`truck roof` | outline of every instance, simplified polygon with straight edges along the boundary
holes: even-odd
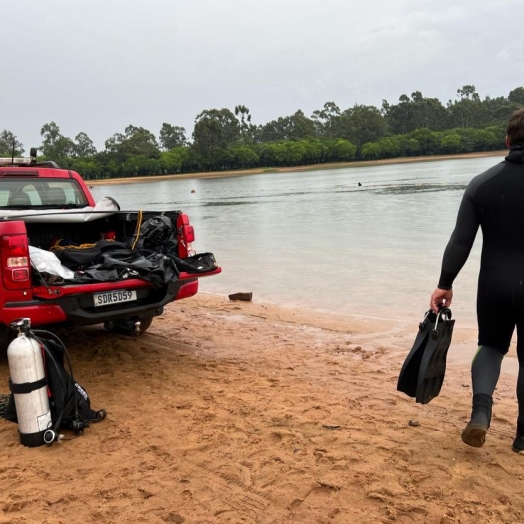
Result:
[[[0,158],[0,208],[11,205],[24,208],[45,205],[52,205],[65,203],[94,206],[95,201],[83,179],[77,172],[70,169],[62,169],[53,161],[36,162],[35,157],[29,158]],[[63,196],[50,199],[51,191],[59,191],[68,193],[67,197]]]
[[[59,166],[53,161],[41,161],[39,162],[33,157],[21,158],[0,158],[0,166],[10,166],[14,167],[27,166],[29,165],[37,167],[46,167],[55,168],[59,169]]]
[[[75,178],[75,174],[78,178],[79,176],[77,173],[71,170],[57,168],[41,167],[33,165],[31,166],[14,166],[0,167],[0,177],[21,177],[28,178],[32,177],[39,178],[37,177],[46,178]]]

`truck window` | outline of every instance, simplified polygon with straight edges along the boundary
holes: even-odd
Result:
[[[43,182],[45,183],[49,205],[76,205],[80,207],[84,207],[88,205],[87,199],[81,188],[75,180],[69,179],[44,179]]]
[[[3,187],[2,196],[2,203],[5,199],[6,203],[4,205],[8,207],[15,206],[38,206],[42,204],[39,194],[34,185],[25,183],[26,184],[13,186],[7,191]]]
[[[9,191],[4,188],[0,188],[0,207],[6,207],[7,205],[8,200],[9,196]]]
[[[84,207],[88,205],[87,199],[81,188],[76,181],[71,179],[41,178],[37,180],[17,179],[9,179],[3,178],[0,182],[0,207],[10,207],[23,206],[38,207],[42,206],[47,207],[75,206],[80,207]]]
[[[33,206],[37,206],[42,205],[42,202],[39,194],[34,185],[30,184],[28,185],[27,185],[23,188],[23,192],[27,194],[29,196],[31,205]]]

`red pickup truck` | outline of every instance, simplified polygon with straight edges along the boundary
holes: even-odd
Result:
[[[215,267],[203,272],[177,271],[176,277],[160,285],[131,271],[121,279],[106,281],[47,278],[35,266],[30,254],[32,248],[49,251],[60,242],[77,246],[96,245],[101,239],[128,240],[137,234],[141,224],[153,217],[167,217],[174,230],[171,242],[175,247],[177,257],[183,261],[195,252],[190,248],[195,236],[187,215],[180,211],[121,211],[116,201],[107,197],[97,204],[78,172],[60,168],[53,162],[38,162],[32,157],[28,159],[0,159],[0,351],[7,347],[12,331],[8,328],[11,322],[22,317],[30,317],[32,326],[75,326],[103,323],[107,329],[127,327],[138,334],[146,330],[154,317],[162,314],[164,306],[170,302],[193,296],[198,292],[198,278],[221,273],[221,267]]]

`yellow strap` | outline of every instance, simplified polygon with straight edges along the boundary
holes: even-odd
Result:
[[[138,212],[138,217],[136,226],[135,235],[135,239],[131,248],[133,250],[134,250],[137,243],[140,235],[140,231],[142,220],[142,211],[140,208]]]
[[[67,249],[84,249],[91,248],[96,246],[96,244],[82,244],[78,246],[71,245],[67,246],[52,246],[50,247],[50,251],[59,251]]]

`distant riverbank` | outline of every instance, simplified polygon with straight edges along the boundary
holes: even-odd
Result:
[[[180,179],[215,178],[241,176],[257,174],[293,172],[346,168],[359,167],[368,167],[380,165],[424,162],[455,159],[460,159],[490,157],[503,157],[508,154],[506,149],[501,151],[495,151],[448,155],[439,155],[385,159],[372,161],[365,161],[343,162],[287,167],[259,168],[254,169],[190,173],[140,177],[122,178],[117,178],[98,180],[92,180],[88,181],[89,185],[123,184],[136,183],[153,182],[161,180]]]

